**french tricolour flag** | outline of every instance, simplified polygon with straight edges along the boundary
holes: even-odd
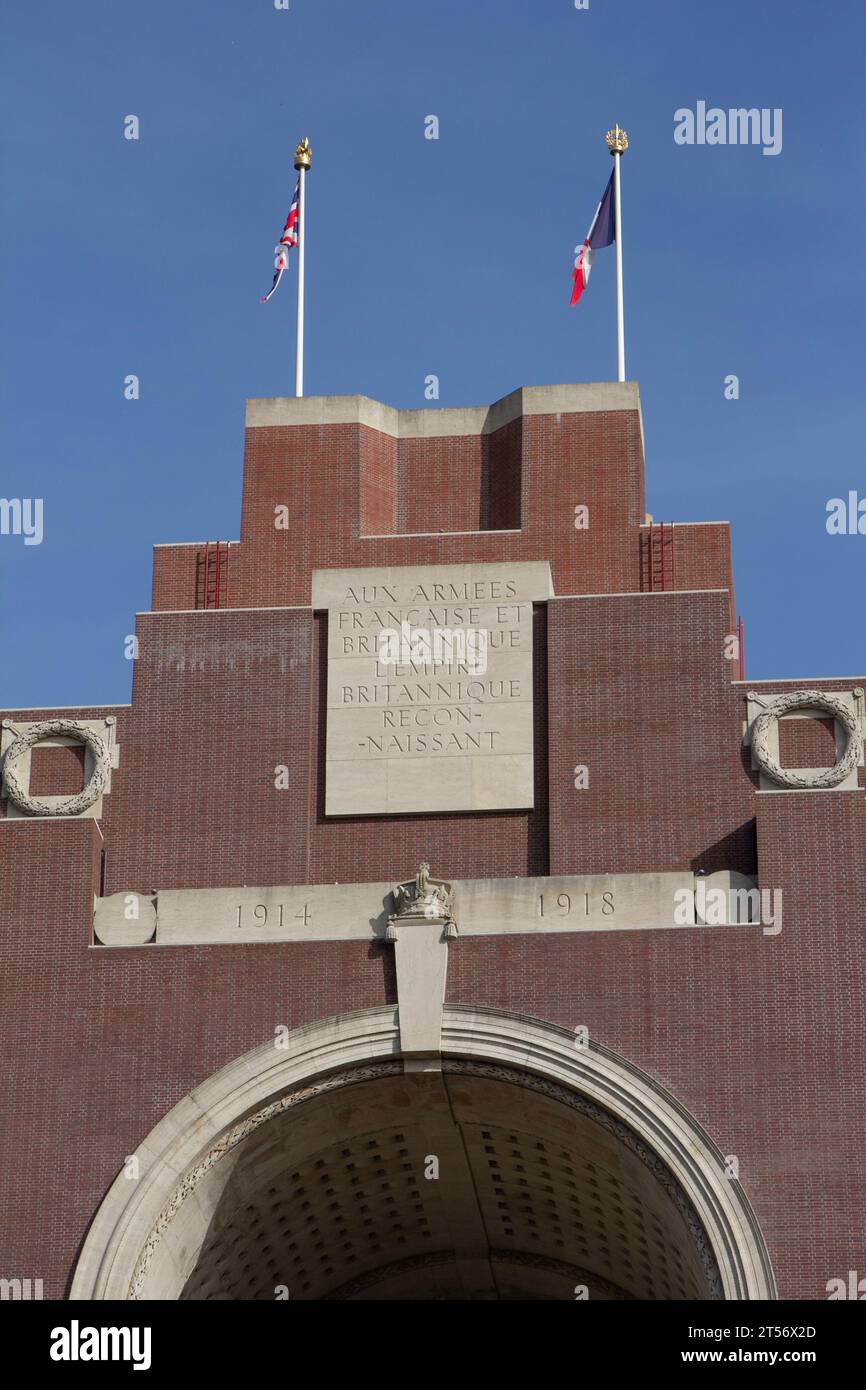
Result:
[[[298,245],[298,230],[297,225],[299,213],[300,181],[300,176],[295,190],[290,208],[279,244],[275,248],[275,271],[272,286],[266,295],[262,297],[261,303],[266,303],[274,293],[288,264],[288,250]]]
[[[614,176],[612,172],[583,245],[576,249],[578,253],[574,265],[571,305],[576,305],[588,282],[594,253],[596,250],[609,246],[615,239],[614,186]]]

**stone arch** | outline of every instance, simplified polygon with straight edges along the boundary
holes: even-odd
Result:
[[[72,1299],[104,1299],[209,1297],[205,1254],[230,1193],[247,1181],[244,1170],[250,1148],[308,1119],[325,1098],[373,1097],[372,1107],[397,1088],[444,1080],[469,1103],[494,1107],[506,1092],[537,1127],[543,1109],[561,1138],[564,1122],[615,1144],[622,1157],[623,1194],[637,1181],[651,1186],[669,1227],[689,1232],[694,1267],[687,1277],[702,1284],[698,1297],[734,1299],[775,1298],[776,1292],[769,1256],[752,1209],[739,1182],[726,1177],[724,1155],[675,1097],[639,1069],[599,1043],[578,1049],[570,1031],[535,1018],[454,1003],[443,1010],[441,1058],[429,1064],[402,1059],[396,1008],[380,1007],[317,1022],[292,1032],[282,1048],[268,1042],[230,1063],[185,1097],[153,1130],[138,1150],[139,1179],[118,1176],[96,1215],[82,1247],[71,1290]],[[560,1292],[582,1276],[582,1263],[563,1240],[561,1253],[490,1249],[486,1256],[510,1288],[530,1278],[535,1297],[574,1296]],[[455,1263],[441,1251],[387,1261],[374,1277],[338,1281],[340,1289],[307,1297],[391,1297],[367,1288],[408,1287],[421,1267],[434,1296],[450,1297],[446,1265]],[[600,1276],[593,1297],[648,1296],[626,1292]],[[494,1129],[477,1131],[495,1141]],[[464,1260],[472,1279],[472,1259]]]

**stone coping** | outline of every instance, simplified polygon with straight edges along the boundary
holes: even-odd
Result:
[[[637,382],[604,382],[551,386],[521,387],[488,406],[472,407],[431,407],[420,409],[399,410],[362,395],[258,398],[246,401],[246,428],[299,425],[361,424],[396,438],[426,438],[489,434],[523,416],[631,410],[640,413],[639,391]]]

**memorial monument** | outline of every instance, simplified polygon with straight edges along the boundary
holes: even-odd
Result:
[[[139,614],[131,705],[1,712],[0,877],[4,1002],[3,1271],[43,1279],[46,1297],[117,1299],[815,1299],[862,1260],[865,912],[864,677],[744,680],[726,522],[659,525],[646,512],[642,417],[635,383],[528,387],[482,408],[399,411],[360,396],[249,401],[240,539],[156,546],[150,609]]]

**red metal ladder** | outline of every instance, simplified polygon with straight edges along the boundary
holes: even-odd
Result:
[[[215,609],[225,606],[224,601],[227,591],[228,569],[228,543],[207,541],[203,555],[199,552],[198,560],[199,570],[197,578],[197,607],[207,609]]]
[[[650,523],[646,549],[647,560],[646,569],[646,586],[649,591],[664,591],[676,589],[675,566],[674,523],[663,523],[657,525]]]

